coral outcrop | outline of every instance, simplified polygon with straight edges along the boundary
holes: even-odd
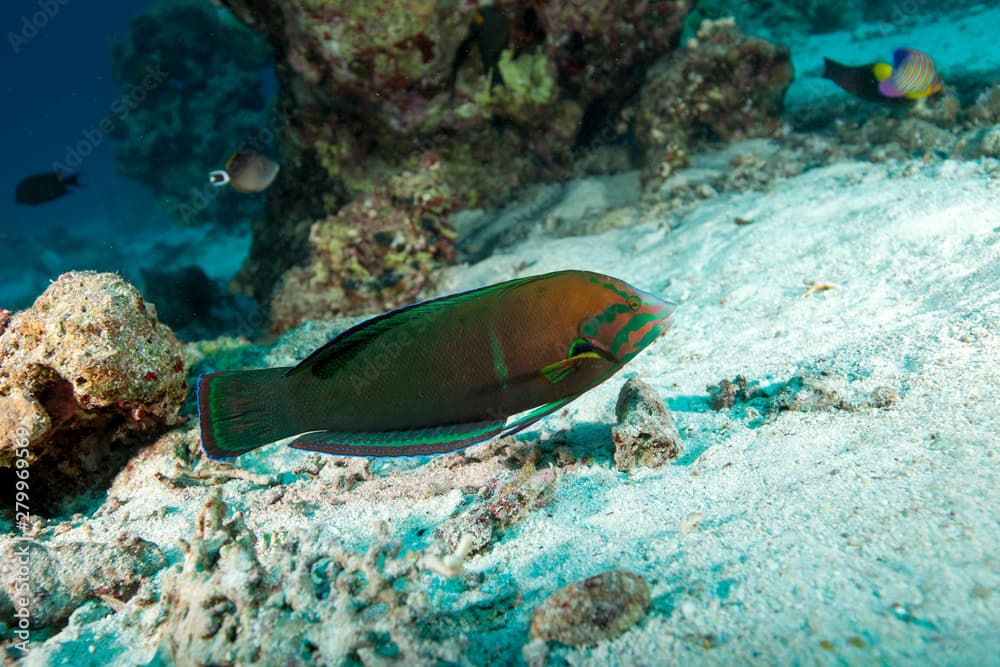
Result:
[[[149,587],[149,578],[166,565],[165,556],[155,544],[131,534],[122,534],[114,543],[86,542],[59,542],[46,545],[38,541],[23,539],[8,542],[0,551],[3,564],[0,568],[0,610],[5,618],[11,618],[13,613],[21,608],[27,594],[18,584],[26,580],[30,582],[30,621],[34,628],[49,628],[61,624],[82,604],[88,600],[103,598],[114,604],[127,602],[135,596],[143,586]],[[21,563],[27,567],[27,574],[17,572]]]
[[[270,189],[269,221],[256,226],[251,257],[238,281],[243,289],[264,303],[282,272],[299,261],[310,224],[334,214],[345,202],[373,191],[379,184],[433,154],[446,165],[449,184],[462,205],[495,205],[506,200],[515,187],[530,180],[554,180],[567,174],[581,126],[599,126],[618,110],[617,102],[637,92],[647,66],[676,45],[691,0],[663,0],[653,3],[630,0],[605,0],[583,3],[508,1],[492,5],[505,15],[509,33],[496,65],[500,81],[485,72],[493,64],[480,62],[479,49],[467,48],[468,58],[459,56],[481,18],[476,3],[403,2],[335,3],[324,0],[222,0],[248,25],[266,34],[277,53],[284,177]],[[492,33],[478,39],[501,39],[505,36]]]
[[[154,308],[145,302],[137,290],[112,273],[73,272],[62,275],[25,311],[15,314],[0,337],[0,434],[19,434],[20,439],[6,438],[0,443],[0,467],[11,467],[19,454],[17,447],[26,443],[26,455],[30,463],[43,459],[58,463],[59,474],[80,483],[108,474],[112,443],[152,435],[173,423],[187,391],[180,345],[170,330],[157,321]],[[59,487],[55,479],[47,480],[54,487]],[[55,466],[46,469],[55,474]]]
[[[446,219],[456,202],[438,159],[432,156],[421,162],[415,169],[404,171],[367,195],[360,197],[333,216],[313,224],[309,238],[312,249],[306,265],[290,268],[283,277],[271,304],[272,329],[284,331],[306,320],[328,319],[334,315],[384,311],[411,302],[432,285],[432,271],[437,265],[454,260],[454,234]]]
[[[772,135],[781,128],[780,112],[785,91],[792,81],[793,71],[788,49],[742,33],[731,18],[704,22],[693,40],[679,53],[664,60],[650,71],[642,90],[637,119],[637,134],[645,152],[644,176],[648,180],[661,181],[675,169],[686,165],[692,144],[707,141],[737,141],[748,138]]]
[[[209,170],[219,168],[242,142],[260,138],[266,122],[263,69],[272,61],[266,41],[224,12],[201,0],[170,0],[154,4],[133,19],[127,34],[112,44],[112,76],[123,89],[123,95],[112,107],[108,120],[115,141],[115,160],[119,171],[151,187],[160,206],[180,222],[232,225],[260,211],[263,199],[212,187],[206,178]]]

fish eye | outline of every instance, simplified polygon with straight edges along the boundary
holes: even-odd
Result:
[[[638,310],[641,305],[641,301],[637,297],[633,296],[628,299],[628,305],[631,310]]]

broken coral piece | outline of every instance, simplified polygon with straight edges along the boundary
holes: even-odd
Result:
[[[614,460],[618,471],[629,472],[641,467],[660,467],[678,458],[682,451],[682,441],[671,413],[653,387],[637,378],[630,378],[622,388],[616,406],[617,425],[612,428],[612,438],[615,445]]]
[[[638,622],[645,614],[651,602],[649,585],[642,576],[623,570],[611,570],[571,584],[555,592],[534,610],[529,633],[533,640],[552,640],[570,646],[593,644],[617,636]]]

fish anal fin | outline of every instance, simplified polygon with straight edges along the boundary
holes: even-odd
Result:
[[[577,398],[581,394],[574,394],[567,397],[546,404],[534,409],[519,417],[507,425],[503,430],[500,436],[507,436],[512,435],[524,429],[550,414],[559,410]]]
[[[290,443],[290,447],[336,455],[370,457],[422,456],[451,452],[491,439],[504,429],[504,420],[483,421],[419,429],[378,432],[317,431],[301,435]]]

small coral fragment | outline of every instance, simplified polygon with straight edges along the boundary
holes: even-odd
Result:
[[[557,591],[542,603],[533,613],[530,629],[531,639],[552,640],[571,646],[591,644],[611,638],[625,631],[639,621],[645,615],[651,600],[649,585],[642,576],[623,570],[611,570],[569,585]]]
[[[622,388],[616,406],[617,425],[612,429],[612,438],[615,444],[614,460],[617,470],[630,471],[640,467],[660,467],[679,457],[682,450],[682,441],[671,413],[653,387],[637,378],[632,378]]]

